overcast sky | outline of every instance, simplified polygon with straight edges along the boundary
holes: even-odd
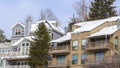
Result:
[[[53,11],[61,22],[62,26],[67,26],[67,24],[70,19],[70,18],[75,12],[73,7],[74,1],[78,1],[76,0],[0,0],[0,29],[4,30],[6,35],[10,37],[11,35],[11,28],[16,22],[17,24],[17,21],[25,22],[26,17],[29,15],[31,15],[33,17],[33,21],[34,23],[38,20],[40,13],[41,9],[44,9],[49,8],[53,10]],[[115,3],[116,6],[117,4],[117,8],[120,7],[120,0],[117,0]],[[63,23],[65,24],[62,24]]]

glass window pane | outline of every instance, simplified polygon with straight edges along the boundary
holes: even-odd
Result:
[[[73,42],[73,46],[78,46],[78,41],[76,40],[74,41]]]
[[[23,43],[22,46],[25,46],[25,43]]]
[[[96,60],[95,58],[96,62],[104,62],[103,59],[104,61],[104,57],[105,53],[103,52],[96,52],[95,55]]]
[[[77,64],[78,56],[77,54],[73,54],[72,57],[72,64]]]
[[[87,53],[83,53],[81,57],[81,59],[86,59],[87,57]]]
[[[2,66],[2,60],[0,60],[0,66]]]
[[[118,49],[118,37],[115,37],[114,43],[115,49]]]
[[[73,43],[72,50],[77,50],[78,48],[78,40],[74,40]]]
[[[82,45],[85,45],[89,42],[87,41],[89,40],[85,39],[83,40],[82,41]]]
[[[64,65],[65,63],[65,55],[59,55],[61,56],[57,56],[57,64],[60,65]]]

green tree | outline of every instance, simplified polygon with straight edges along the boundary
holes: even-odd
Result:
[[[38,28],[35,32],[35,37],[31,42],[30,55],[29,53],[30,59],[29,60],[31,68],[45,68],[45,63],[47,62],[48,58],[48,52],[50,44],[50,38],[49,33],[44,23],[40,23],[38,26]]]
[[[0,30],[0,42],[3,42],[5,38],[4,33],[4,31],[2,30]]]
[[[102,19],[110,17],[115,16],[117,15],[115,9],[114,11],[115,7],[114,5],[113,7],[113,3],[116,1],[114,0],[93,0],[95,1],[91,2],[91,4],[89,16],[89,20],[93,20]]]

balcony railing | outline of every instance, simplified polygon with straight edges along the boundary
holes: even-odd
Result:
[[[21,55],[20,51],[16,51],[18,52],[8,52],[0,53],[0,57],[7,57],[10,56],[8,57],[13,56],[21,56]]]
[[[94,64],[107,63],[120,62],[120,57],[118,56],[104,56],[106,57],[93,58],[87,57],[89,58],[85,59],[85,64]]]
[[[113,44],[108,41],[99,41],[95,42],[90,42],[86,45],[86,49],[84,50],[90,51],[97,50],[101,50],[112,49],[113,48]]]
[[[63,46],[51,47],[49,51],[50,54],[55,54],[66,53],[70,53],[70,46],[68,45],[63,45]]]
[[[67,61],[56,63],[51,62],[53,61],[48,61],[48,67],[51,68],[49,67],[54,68],[63,67],[67,67],[71,64],[69,63],[71,62]]]
[[[30,68],[30,66],[28,65],[13,65],[9,66],[5,66],[5,68]]]

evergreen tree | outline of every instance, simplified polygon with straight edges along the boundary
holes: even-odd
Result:
[[[48,58],[48,51],[50,44],[50,37],[47,29],[44,23],[40,23],[38,26],[38,28],[35,32],[35,39],[34,37],[33,41],[31,41],[30,55],[29,53],[30,59],[29,60],[31,68],[45,68],[45,63],[47,62]]]
[[[113,2],[114,4],[115,0],[93,0],[95,1],[91,2],[91,4],[89,16],[89,20],[93,20],[102,19],[110,17],[115,16],[117,15],[115,9],[114,11],[115,6],[113,6]]]
[[[5,39],[5,37],[3,33],[5,32],[1,30],[0,31],[0,43],[4,41]]]

